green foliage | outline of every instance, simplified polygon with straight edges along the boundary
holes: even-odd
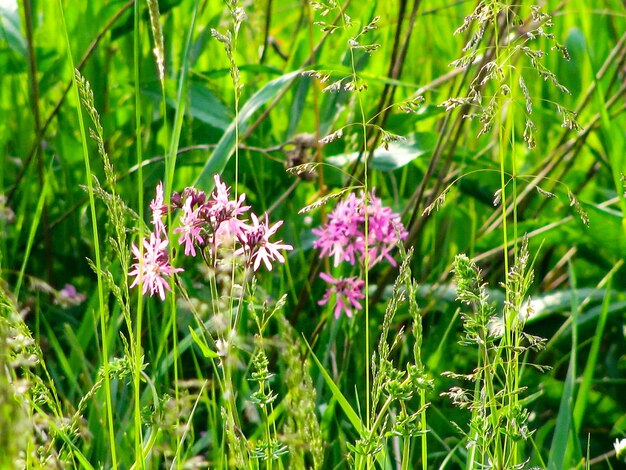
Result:
[[[557,2],[322,1],[202,2],[195,0],[100,2],[6,0],[0,6],[0,222],[0,467],[5,468],[467,468],[619,468],[620,441],[626,437],[625,413],[626,222],[624,71],[626,11],[618,0]],[[129,288],[132,250],[150,230],[147,208],[157,182],[164,181],[166,198],[191,186],[211,192],[216,173],[257,211],[284,222],[278,236],[294,247],[272,271],[252,272],[224,253],[222,263],[185,258],[171,228],[168,261],[186,270],[171,277],[166,302]],[[336,201],[371,190],[401,216],[409,236],[391,255],[399,265],[337,267],[314,248],[312,229],[323,224]],[[359,277],[366,282],[362,309],[335,319],[332,304],[319,305],[325,291],[319,272]],[[166,226],[175,227],[180,215],[172,210]]]

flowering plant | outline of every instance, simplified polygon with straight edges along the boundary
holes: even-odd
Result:
[[[279,221],[270,227],[268,214],[260,220],[254,213],[250,212],[252,224],[241,218],[251,207],[244,205],[246,194],[241,194],[237,200],[230,200],[230,189],[222,181],[219,175],[214,175],[215,189],[209,196],[204,192],[192,187],[185,188],[182,193],[173,193],[171,200],[171,208],[164,204],[163,184],[159,183],[156,188],[156,194],[150,205],[154,230],[148,237],[142,240],[143,251],[132,243],[132,249],[136,262],[128,275],[135,276],[130,288],[142,284],[142,293],[159,294],[160,299],[165,300],[165,291],[170,289],[169,282],[166,278],[184,269],[171,267],[167,247],[169,243],[168,234],[164,219],[170,209],[178,209],[182,211],[178,225],[172,232],[179,235],[177,244],[184,245],[184,255],[194,257],[200,255],[208,265],[213,266],[218,262],[219,248],[231,248],[234,255],[243,257],[245,267],[257,271],[262,262],[268,270],[272,270],[272,261],[284,263],[285,259],[280,250],[293,250],[292,245],[270,241],[270,237],[274,235],[283,222]]]
[[[355,267],[357,263],[370,269],[385,258],[393,267],[397,264],[390,253],[399,240],[405,239],[408,234],[403,225],[398,214],[392,212],[389,207],[384,207],[373,189],[367,196],[363,191],[358,198],[353,192],[345,200],[338,203],[329,216],[329,221],[321,227],[312,230],[317,237],[313,246],[320,249],[322,256],[332,257],[334,268],[344,261]],[[337,319],[343,310],[348,317],[352,316],[352,307],[360,309],[362,305],[357,301],[364,298],[363,290],[365,283],[354,278],[336,279],[328,273],[321,273],[320,277],[330,284],[323,299],[317,303],[321,305],[328,303],[332,294],[336,295],[334,314]]]

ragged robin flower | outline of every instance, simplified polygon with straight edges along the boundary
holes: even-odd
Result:
[[[339,202],[328,217],[328,222],[321,227],[312,230],[317,237],[313,246],[321,249],[321,256],[333,257],[333,266],[337,267],[343,261],[369,269],[384,259],[395,267],[396,263],[390,253],[399,241],[405,239],[408,235],[398,215],[388,207],[383,206],[373,189],[367,196],[363,191],[358,198],[353,192],[344,200]],[[334,309],[335,318],[344,310],[348,316],[352,316],[352,308],[360,309],[362,305],[357,301],[365,297],[362,292],[364,284],[355,277],[344,279],[336,279],[323,272],[320,277],[329,284],[321,305],[328,303],[332,295],[336,293],[336,303]]]
[[[249,264],[252,264],[254,271],[257,271],[262,261],[267,269],[271,271],[272,269],[271,261],[276,260],[281,263],[285,263],[285,259],[279,250],[293,250],[292,246],[287,244],[283,244],[281,240],[277,242],[270,242],[269,238],[272,236],[283,223],[283,221],[279,221],[270,227],[267,213],[265,216],[265,220],[260,222],[256,215],[251,213],[253,225],[247,226],[245,231],[241,234],[240,239],[243,247],[236,251],[235,254],[248,254]]]
[[[346,200],[339,202],[335,208],[329,215],[329,222],[320,228],[313,229],[313,233],[318,237],[314,244],[314,248],[320,248],[322,256],[333,257],[333,266],[338,266],[340,262],[346,261],[354,266],[357,260],[364,261],[366,252],[365,241],[365,193],[358,197],[351,193]],[[389,254],[399,240],[406,238],[408,234],[403,225],[398,214],[393,213],[389,207],[384,207],[372,189],[367,206],[368,218],[368,235],[367,240],[369,253],[369,268],[386,258],[394,267],[397,263]]]
[[[174,268],[170,265],[167,250],[168,240],[159,238],[152,232],[149,240],[143,238],[143,253],[133,242],[132,249],[137,263],[133,264],[133,270],[129,271],[129,276],[136,276],[130,287],[135,287],[141,283],[142,287],[142,294],[146,294],[149,290],[151,296],[158,292],[160,299],[165,301],[165,291],[170,289],[169,283],[164,276],[170,276],[177,272],[184,271],[180,268]]]
[[[325,273],[321,273],[320,277],[330,285],[325,294],[323,299],[317,302],[320,306],[328,303],[333,295],[336,295],[334,314],[335,318],[339,318],[343,310],[350,319],[352,316],[352,308],[359,309],[363,308],[359,301],[364,298],[363,290],[365,282],[354,277],[342,279],[342,278],[337,279]]]
[[[173,193],[170,199],[172,208],[183,211],[172,233],[179,234],[178,245],[184,245],[184,255],[195,257],[199,251],[206,263],[217,262],[217,258],[232,249],[231,254],[244,256],[246,265],[256,272],[262,263],[268,270],[272,270],[272,262],[284,263],[285,259],[281,250],[293,250],[292,246],[279,241],[269,241],[283,223],[281,220],[270,227],[268,214],[261,221],[255,214],[250,213],[252,224],[241,218],[251,207],[244,205],[246,194],[242,194],[236,199],[230,199],[230,190],[221,179],[219,175],[214,175],[215,189],[209,196],[202,191],[192,187],[187,187],[180,193]],[[170,289],[167,277],[182,270],[171,267],[167,250],[169,242],[163,218],[168,212],[168,207],[164,205],[163,184],[159,183],[156,189],[156,195],[151,203],[153,232],[148,239],[142,239],[143,251],[132,243],[132,250],[136,261],[128,275],[135,276],[130,288],[142,284],[142,293],[159,294],[161,299],[165,300],[165,291]],[[210,248],[210,253],[205,252],[206,248]]]
[[[163,218],[167,213],[167,207],[164,203],[163,185],[162,182],[159,182],[156,187],[156,192],[155,199],[152,200],[150,204],[150,208],[152,212],[152,224],[154,227],[155,233],[159,236],[166,236],[166,231],[165,226],[163,222]]]

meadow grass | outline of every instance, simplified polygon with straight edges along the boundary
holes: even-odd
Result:
[[[99,2],[0,2],[0,112],[0,434],[0,468],[359,468],[498,468],[621,468],[626,460],[625,335],[626,176],[624,82],[626,10],[619,0],[522,2],[474,1],[309,2],[164,0]]]

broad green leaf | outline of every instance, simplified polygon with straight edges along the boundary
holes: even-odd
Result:
[[[9,47],[21,56],[26,57],[26,42],[21,32],[20,19],[17,2],[16,0],[5,0],[0,5],[0,40],[6,41]]]
[[[431,132],[426,132],[422,133],[415,133],[408,136],[406,141],[388,144],[388,149],[381,147],[375,149],[372,160],[370,164],[370,168],[382,171],[392,171],[402,167],[414,160],[432,151],[435,145],[437,138],[436,134]],[[354,162],[359,157],[359,153],[354,152],[352,153],[342,154],[333,156],[326,159],[328,163],[339,166]]]
[[[195,119],[208,125],[224,131],[228,128],[230,121],[231,113],[210,89],[198,83],[189,84],[187,102],[185,107],[188,114]],[[159,101],[162,97],[158,82],[154,82],[151,86],[143,89],[143,93]],[[166,82],[166,92],[168,96],[176,96],[175,82]],[[165,99],[168,106],[173,109],[177,109],[177,103],[175,99],[169,97]]]
[[[303,111],[306,106],[306,97],[311,86],[311,77],[303,77],[295,88],[295,89],[289,115],[289,123],[287,133],[287,138],[292,138],[296,133]]]
[[[214,151],[208,159],[194,184],[195,187],[209,192],[212,188],[214,183],[213,176],[222,172],[235,149],[236,141],[236,126],[234,120],[228,127],[218,143]],[[281,95],[284,90],[291,85],[292,81],[302,73],[299,71],[294,71],[271,81],[253,95],[240,110],[238,118],[240,135],[248,128],[249,121],[253,114],[269,101]]]
[[[527,322],[532,322],[540,320],[555,313],[560,312],[568,308],[571,304],[573,294],[580,298],[595,301],[603,299],[606,294],[605,289],[585,288],[581,288],[573,292],[571,290],[552,291],[544,294],[533,296],[529,302]]]
[[[231,113],[229,111],[210,89],[197,83],[190,85],[188,92],[188,111],[191,116],[213,127],[223,130],[227,130],[230,120]]]

